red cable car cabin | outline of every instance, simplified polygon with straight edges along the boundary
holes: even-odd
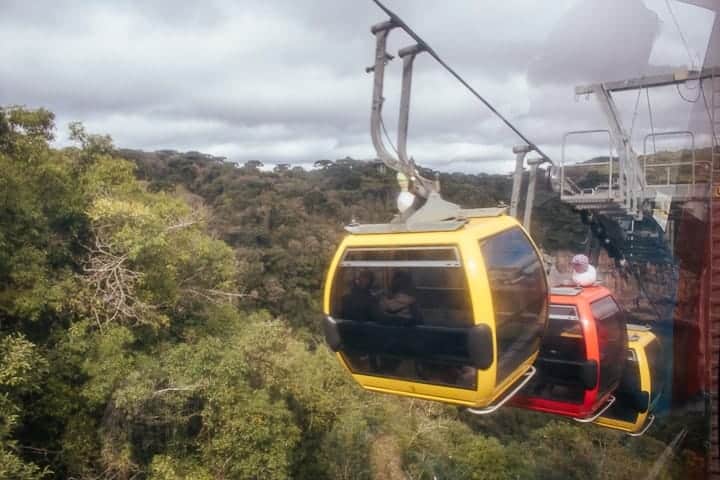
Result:
[[[536,363],[538,373],[533,380],[512,402],[513,406],[571,417],[584,422],[592,421],[604,412],[614,401],[613,393],[621,379],[628,344],[624,313],[607,288],[600,286],[581,288],[555,288],[551,290],[548,325]]]

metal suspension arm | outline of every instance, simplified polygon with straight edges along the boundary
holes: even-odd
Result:
[[[518,145],[513,148],[513,151],[516,155],[516,166],[513,178],[513,183],[510,206],[510,216],[517,218],[520,196],[520,191],[522,183],[524,160],[527,153],[531,151],[531,147],[527,145]]]
[[[388,167],[403,174],[412,181],[411,186],[413,193],[423,198],[428,198],[431,192],[437,191],[434,182],[421,176],[413,162],[407,155],[407,138],[413,61],[416,55],[425,49],[418,45],[401,50],[400,55],[403,59],[403,71],[402,88],[398,132],[398,158],[391,154],[386,148],[382,138],[382,108],[384,101],[383,93],[385,64],[392,58],[386,51],[387,38],[391,30],[398,25],[391,20],[373,26],[371,30],[376,38],[376,45],[374,66],[367,70],[374,72],[374,79],[371,118],[371,136],[373,144],[379,159]]]
[[[439,196],[439,188],[436,183],[421,176],[413,162],[407,155],[407,137],[413,58],[424,49],[420,46],[414,46],[402,50],[400,54],[403,58],[403,84],[401,96],[401,110],[399,118],[398,140],[399,150],[397,159],[386,148],[383,142],[381,132],[382,125],[383,86],[385,65],[391,57],[386,52],[387,37],[390,31],[398,25],[393,19],[373,26],[370,31],[376,36],[375,65],[366,70],[374,72],[374,79],[371,118],[371,138],[378,157],[387,167],[403,174],[412,181],[410,186],[413,193],[427,201],[418,211],[415,207],[409,208],[394,220],[394,222],[428,222],[456,218],[460,213],[460,207],[444,200]]]
[[[388,167],[397,171],[403,171],[400,161],[388,152],[383,142],[381,132],[382,113],[384,72],[386,63],[393,58],[386,53],[386,47],[387,37],[390,31],[397,26],[393,21],[389,21],[374,25],[371,29],[376,38],[376,44],[374,66],[366,70],[374,72],[374,78],[371,117],[371,136],[373,145],[377,153],[379,159]]]
[[[425,51],[424,47],[418,44],[400,50],[399,55],[403,60],[403,69],[402,86],[398,127],[398,153],[400,165],[406,170],[402,172],[412,180],[415,186],[415,193],[424,198],[427,198],[431,192],[438,191],[434,181],[425,178],[420,175],[413,161],[408,157],[407,150],[407,143],[409,114],[413,69],[413,65],[416,55]]]

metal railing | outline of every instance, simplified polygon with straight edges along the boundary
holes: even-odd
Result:
[[[682,131],[671,131],[647,134],[643,140],[643,175],[647,186],[651,187],[656,186],[685,185],[695,185],[697,178],[697,165],[706,165],[709,174],[711,166],[711,162],[703,161],[696,161],[695,134],[690,131],[684,130]],[[691,146],[690,144],[691,161],[681,161],[658,162],[648,163],[648,159],[647,144],[649,139],[653,139],[653,154],[657,154],[657,150],[654,145],[655,137],[686,136],[690,137]],[[665,168],[666,175],[666,179],[665,183],[653,184],[649,184],[647,172],[650,167],[650,169],[661,168]],[[689,182],[681,182],[680,173],[679,169],[684,166],[690,166],[691,170],[691,177]],[[671,180],[671,172],[674,167],[678,169],[677,179]]]
[[[625,171],[634,164],[626,161],[625,170],[618,156],[613,158],[614,146],[611,131],[603,129],[568,131],[563,137],[561,148],[560,169],[560,190],[561,200],[576,204],[597,204],[597,208],[610,203],[622,205],[627,212],[635,212],[648,196],[656,196],[656,189],[678,186],[687,186],[687,192],[681,193],[675,192],[679,195],[696,195],[696,184],[703,182],[704,171],[710,174],[712,162],[696,159],[696,145],[694,133],[688,130],[651,133],[643,137],[643,162],[637,161],[638,171]],[[572,136],[576,135],[604,133],[608,135],[608,159],[598,162],[568,163],[567,152],[568,139]],[[648,153],[649,145],[656,137],[685,136],[690,138],[690,159],[686,159],[688,154],[681,152],[679,158],[664,161],[653,158],[653,152]],[[596,181],[594,185],[583,185],[577,170],[607,168],[607,183],[601,183],[602,179]],[[652,173],[659,169],[664,173],[664,178],[658,179],[659,175]],[[618,158],[618,165],[614,162]],[[574,173],[570,179],[570,173]]]
[[[608,167],[607,200],[615,200],[614,191],[617,185],[613,181],[613,145],[610,131],[606,129],[592,129],[590,130],[577,130],[564,133],[561,147],[560,176],[560,189],[561,199],[566,200],[579,197],[586,197],[591,196],[595,198],[604,197],[603,191],[599,190],[600,185],[590,188],[581,188],[571,179],[566,174],[566,167],[576,169],[580,168],[599,167]],[[576,163],[566,166],[566,149],[567,139],[571,136],[585,134],[607,133],[608,137],[608,161],[596,162]],[[569,195],[564,193],[567,185],[574,193]]]

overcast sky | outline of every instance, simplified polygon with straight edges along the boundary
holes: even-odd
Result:
[[[47,108],[57,113],[58,145],[67,145],[67,122],[79,119],[93,132],[111,134],[117,146],[144,149],[198,150],[241,162],[256,158],[268,164],[287,163],[309,165],[317,159],[374,158],[369,129],[372,77],[363,70],[372,63],[374,40],[368,28],[386,18],[370,0],[182,0],[109,2],[0,0],[0,105],[16,104]],[[714,19],[713,12],[671,0],[670,4],[688,44],[686,49],[664,0],[440,1],[387,0],[387,5],[405,19],[435,50],[532,140],[557,159],[563,131],[585,128],[607,128],[595,100],[574,99],[573,86],[594,81],[623,79],[702,64]],[[511,147],[519,140],[426,54],[416,59],[408,149],[419,164],[445,171],[504,172],[512,169]],[[657,130],[686,129],[692,106],[682,100],[673,87],[650,91],[654,125]],[[387,67],[384,118],[394,139],[396,126],[401,64],[397,59]],[[637,150],[642,150],[642,137],[650,126],[646,99],[643,93],[632,131]],[[568,152],[581,158],[597,151],[601,138],[579,138]],[[637,93],[619,94],[617,100],[628,127],[632,122]],[[397,30],[388,42],[391,54],[412,42]],[[697,91],[682,91],[691,99]]]

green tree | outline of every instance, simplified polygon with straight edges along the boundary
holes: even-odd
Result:
[[[18,443],[12,439],[13,430],[20,426],[22,418],[22,399],[24,395],[40,391],[40,381],[47,369],[47,362],[39,353],[36,346],[20,335],[9,335],[0,337],[0,478],[25,479],[38,479],[46,476],[48,470],[42,470],[37,466],[23,460],[18,454]]]

